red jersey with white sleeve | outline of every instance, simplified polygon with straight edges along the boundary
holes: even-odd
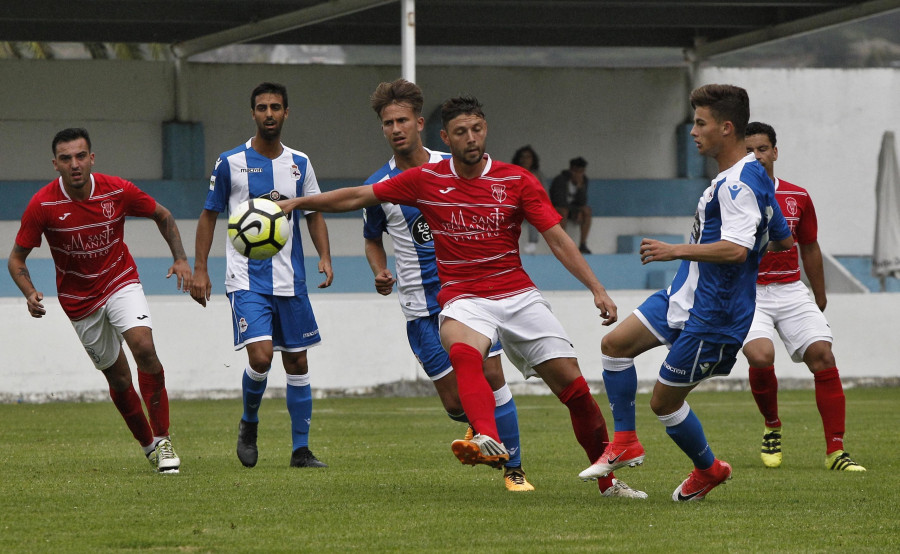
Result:
[[[522,267],[518,246],[522,223],[525,219],[541,232],[560,222],[561,217],[553,207],[543,186],[530,172],[518,166],[493,160],[485,154],[486,164],[483,173],[474,179],[464,179],[457,174],[451,158],[407,170],[395,177],[372,185],[374,193],[380,201],[416,207],[422,212],[433,234],[439,275],[442,286],[437,301],[442,306],[458,298],[475,296],[491,299],[510,297],[536,288]]]
[[[795,244],[790,250],[776,252],[770,251],[764,255],[759,266],[758,284],[787,283],[800,280],[799,250],[798,245],[813,243],[817,240],[817,220],[815,210],[811,199],[806,189],[785,181],[775,178],[775,197],[792,233]]]
[[[91,175],[91,194],[85,201],[73,201],[66,192],[60,178],[41,188],[32,198],[23,215],[16,242],[20,247],[31,249],[41,246],[41,234],[46,237],[56,269],[56,280],[59,302],[70,319],[77,320],[86,317],[102,306],[113,293],[127,285],[139,282],[137,267],[124,241],[124,222],[126,216],[151,217],[156,207],[156,201],[130,182],[118,177],[95,173]]]

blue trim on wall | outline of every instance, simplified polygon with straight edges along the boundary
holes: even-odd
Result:
[[[699,196],[708,185],[708,181],[704,179],[591,179],[588,200],[595,217],[690,216],[694,214]],[[195,219],[199,217],[208,191],[209,181],[205,178],[186,180],[139,180],[134,183],[171,211],[176,219]],[[19,220],[32,195],[48,181],[0,181],[0,196],[6,200],[0,204],[0,220]],[[325,191],[362,184],[363,179],[320,179],[320,188]],[[361,209],[353,212],[338,214],[326,214],[327,218],[342,217],[361,217]]]
[[[674,274],[679,262],[654,263],[643,267],[637,254],[585,255],[594,272],[607,289],[645,289],[653,272],[663,272],[667,275]],[[313,294],[374,292],[374,280],[369,266],[364,256],[341,256],[331,258],[335,276],[332,286],[326,289],[317,288],[324,278],[317,270],[318,258],[310,257],[305,260],[309,292]],[[523,266],[540,290],[585,290],[583,285],[576,279],[551,255],[523,256]],[[165,276],[172,263],[171,258],[135,258],[145,291],[148,295],[177,294],[175,277],[166,280]],[[36,288],[47,296],[56,295],[54,260],[45,258],[28,260],[29,270]],[[225,257],[211,257],[207,263],[212,282],[214,295],[224,295]],[[0,279],[0,297],[14,297],[22,295],[11,279]],[[394,268],[394,260],[392,256],[388,258],[388,267]]]

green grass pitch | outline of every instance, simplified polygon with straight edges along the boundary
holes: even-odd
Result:
[[[638,430],[648,455],[643,467],[618,471],[618,477],[651,495],[645,501],[601,498],[595,483],[581,482],[576,475],[589,464],[571,431],[567,410],[552,396],[518,396],[524,467],[537,490],[531,493],[507,493],[499,470],[459,465],[448,446],[465,428],[445,417],[436,398],[325,399],[315,400],[310,448],[331,467],[322,470],[290,469],[289,422],[283,399],[266,398],[261,411],[259,464],[253,469],[242,468],[234,453],[240,401],[172,401],[173,442],[183,462],[180,475],[155,475],[110,403],[0,404],[0,552],[438,552],[683,552],[835,552],[896,552],[900,546],[899,388],[847,389],[847,449],[868,471],[859,475],[824,470],[824,441],[812,390],[781,391],[781,415],[784,422],[784,466],[775,470],[763,468],[758,452],[763,426],[749,392],[694,392],[689,398],[717,455],[733,464],[733,480],[713,491],[703,503],[676,504],[670,495],[691,467],[650,411],[646,394],[638,397]],[[608,419],[605,397],[597,397]]]

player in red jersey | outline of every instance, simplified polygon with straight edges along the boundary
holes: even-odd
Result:
[[[826,442],[826,467],[831,470],[848,471],[865,471],[864,467],[854,462],[843,449],[843,438],[845,427],[845,397],[832,349],[832,333],[823,313],[827,303],[822,256],[817,239],[817,219],[812,201],[806,189],[774,177],[774,163],[778,158],[775,130],[769,125],[752,121],[747,127],[745,144],[748,153],[753,153],[775,184],[777,201],[791,229],[795,243],[799,244],[799,259],[797,248],[765,254],[759,266],[756,307],[752,324],[743,346],[743,351],[749,362],[749,377],[752,394],[765,421],[765,430],[761,450],[762,462],[768,467],[780,467],[782,460],[782,423],[778,415],[777,394],[778,385],[774,369],[774,339],[777,330],[793,361],[805,363],[814,376],[816,403],[822,419]],[[800,259],[807,276],[815,300],[800,279]]]
[[[181,464],[169,438],[169,408],[163,368],[156,354],[149,311],[133,258],[123,240],[125,216],[147,217],[155,221],[174,258],[166,278],[176,275],[178,288],[184,293],[190,290],[192,276],[176,223],[170,211],[131,183],[118,177],[92,173],[94,157],[88,132],[80,128],[68,128],[57,133],[52,142],[53,166],[61,176],[38,191],[27,206],[8,263],[9,273],[27,300],[27,309],[32,317],[40,318],[47,313],[42,302],[44,295],[34,287],[26,263],[26,258],[45,236],[55,264],[58,299],[95,366],[102,371],[108,383],[111,398],[150,462],[161,473],[178,473]],[[137,363],[139,388],[149,415],[145,417],[140,398],[133,387],[131,370],[120,344],[123,338]]]
[[[319,195],[280,201],[283,209],[310,209],[329,212],[349,211],[386,202],[415,206],[423,213],[432,232],[442,288],[437,298],[442,307],[440,335],[457,377],[460,401],[477,434],[470,440],[454,441],[452,448],[459,459],[475,455],[490,463],[506,460],[509,455],[499,438],[494,417],[495,400],[481,367],[492,343],[500,338],[508,358],[527,376],[539,375],[569,410],[575,435],[591,462],[601,455],[609,438],[604,419],[581,373],[572,344],[547,303],[522,267],[517,244],[525,218],[541,232],[556,258],[590,290],[606,326],[617,320],[616,306],[560,223],[561,219],[540,182],[528,170],[496,160],[484,153],[488,125],[477,99],[466,96],[449,99],[442,106],[442,139],[449,147],[453,158],[412,168],[391,179],[367,186],[345,188]],[[611,474],[599,482],[603,495],[645,499],[647,494],[632,489]]]

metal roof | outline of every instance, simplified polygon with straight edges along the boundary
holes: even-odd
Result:
[[[571,46],[594,47],[675,47],[691,50],[704,57],[900,9],[900,0],[785,0],[771,1],[671,0],[667,1],[539,0],[418,0],[415,4],[416,44],[424,46]],[[400,45],[401,1],[393,0],[109,0],[4,0],[0,16],[0,41],[79,42],[147,42],[181,46],[180,56],[222,45],[241,42],[295,44]]]

